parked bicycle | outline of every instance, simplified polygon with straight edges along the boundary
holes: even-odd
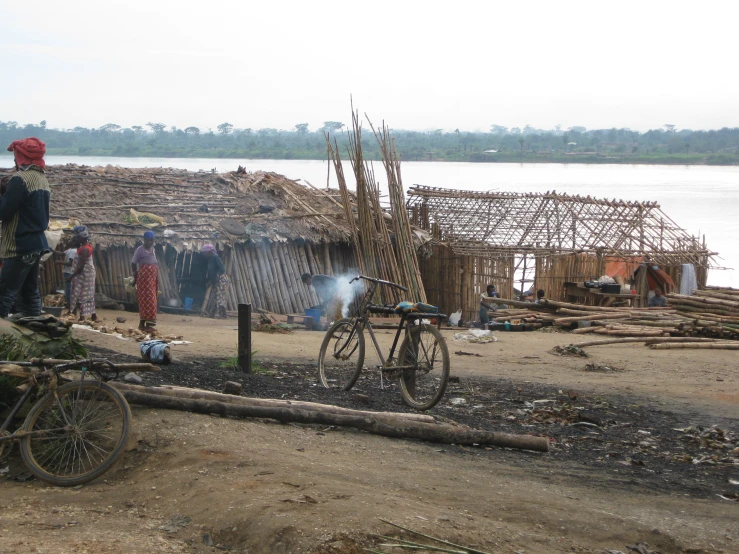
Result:
[[[394,340],[387,357],[384,357],[369,319],[369,314],[399,314],[395,305],[379,305],[370,303],[379,285],[388,286],[407,292],[406,288],[391,282],[360,275],[350,281],[365,280],[368,284],[366,292],[354,315],[336,322],[329,328],[322,342],[319,357],[319,375],[322,385],[327,388],[335,387],[349,390],[355,385],[364,366],[365,354],[365,343],[364,330],[368,332],[381,364],[378,368],[384,376],[399,377],[402,398],[407,405],[419,410],[426,410],[437,404],[444,394],[449,378],[450,365],[448,349],[444,338],[436,326],[423,322],[423,320],[434,320],[442,321],[447,318],[446,314],[412,311],[400,311],[400,320]],[[404,336],[396,359],[394,355],[402,332]]]
[[[29,379],[18,387],[24,392],[0,428],[0,454],[8,441],[19,441],[22,459],[35,477],[57,486],[76,486],[93,480],[109,470],[122,454],[127,440],[132,418],[129,405],[121,393],[105,382],[118,376],[122,368],[104,359],[86,359],[73,361],[34,359],[27,362],[14,362],[0,361],[0,366],[10,364],[26,368],[39,367],[39,371],[28,370]],[[39,399],[30,410],[21,427],[11,435],[7,430],[23,405],[33,395]],[[67,380],[62,374],[70,370],[80,370],[79,380]]]

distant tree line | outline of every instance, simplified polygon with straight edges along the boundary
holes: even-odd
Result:
[[[644,132],[621,128],[589,130],[580,126],[542,130],[529,126],[508,128],[494,123],[488,132],[445,131],[441,129],[430,131],[392,130],[399,151],[404,160],[426,160],[492,162],[500,161],[604,163],[661,163],[739,165],[739,127],[707,131],[679,130],[672,124]],[[328,120],[319,129],[310,129],[309,123],[297,123],[292,130],[237,128],[227,121],[207,130],[193,126],[180,128],[159,122],[125,128],[111,122],[97,128],[51,129],[45,123],[19,125],[16,121],[0,121],[0,141],[10,142],[22,136],[37,136],[46,142],[49,154],[100,156],[157,157],[196,157],[258,159],[326,159],[326,134],[339,145],[341,153],[345,155],[348,138],[345,124]],[[362,143],[366,159],[379,159],[377,143],[371,133],[366,132]]]

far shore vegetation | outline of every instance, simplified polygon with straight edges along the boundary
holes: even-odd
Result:
[[[627,129],[588,129],[580,126],[542,130],[529,126],[509,128],[493,124],[487,132],[445,131],[440,129],[428,131],[391,130],[402,159],[408,161],[564,163],[714,165],[739,165],[739,128],[699,131],[677,128],[671,124],[644,132]],[[348,140],[346,125],[330,120],[318,129],[310,129],[308,123],[298,123],[291,130],[236,128],[226,121],[212,129],[170,127],[158,121],[128,128],[111,123],[95,128],[52,129],[45,122],[21,125],[14,121],[0,121],[0,142],[8,143],[22,136],[36,136],[46,142],[48,155],[139,157],[321,160],[326,160],[326,133],[338,143],[341,152],[345,153]],[[365,159],[380,159],[376,141],[369,130],[362,138]]]

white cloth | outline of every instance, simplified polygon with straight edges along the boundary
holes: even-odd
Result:
[[[685,295],[692,295],[692,292],[698,288],[697,280],[694,265],[692,264],[682,264],[682,268],[680,286],[680,294]]]

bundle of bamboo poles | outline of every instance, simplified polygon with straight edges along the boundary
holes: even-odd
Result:
[[[380,287],[377,292],[381,296],[375,301],[384,302],[396,302],[403,300],[427,301],[419,267],[418,259],[409,219],[405,206],[405,200],[400,177],[400,164],[395,149],[387,144],[387,130],[384,129],[383,139],[374,133],[380,143],[387,175],[390,198],[393,232],[388,228],[387,215],[380,202],[380,191],[372,166],[363,159],[361,123],[357,111],[352,111],[353,128],[349,138],[348,151],[356,183],[356,200],[352,201],[344,174],[337,142],[332,143],[326,135],[328,153],[332,160],[338,181],[345,217],[351,229],[351,235],[359,269],[362,274],[401,284],[410,291],[406,294],[392,288]]]
[[[394,140],[391,136],[388,127],[384,125],[378,133],[370,121],[370,126],[378,142],[386,173],[394,233],[397,265],[402,279],[401,283],[407,287],[412,300],[427,302],[427,297],[424,288],[408,212],[406,208],[406,200],[402,182],[400,161]]]

